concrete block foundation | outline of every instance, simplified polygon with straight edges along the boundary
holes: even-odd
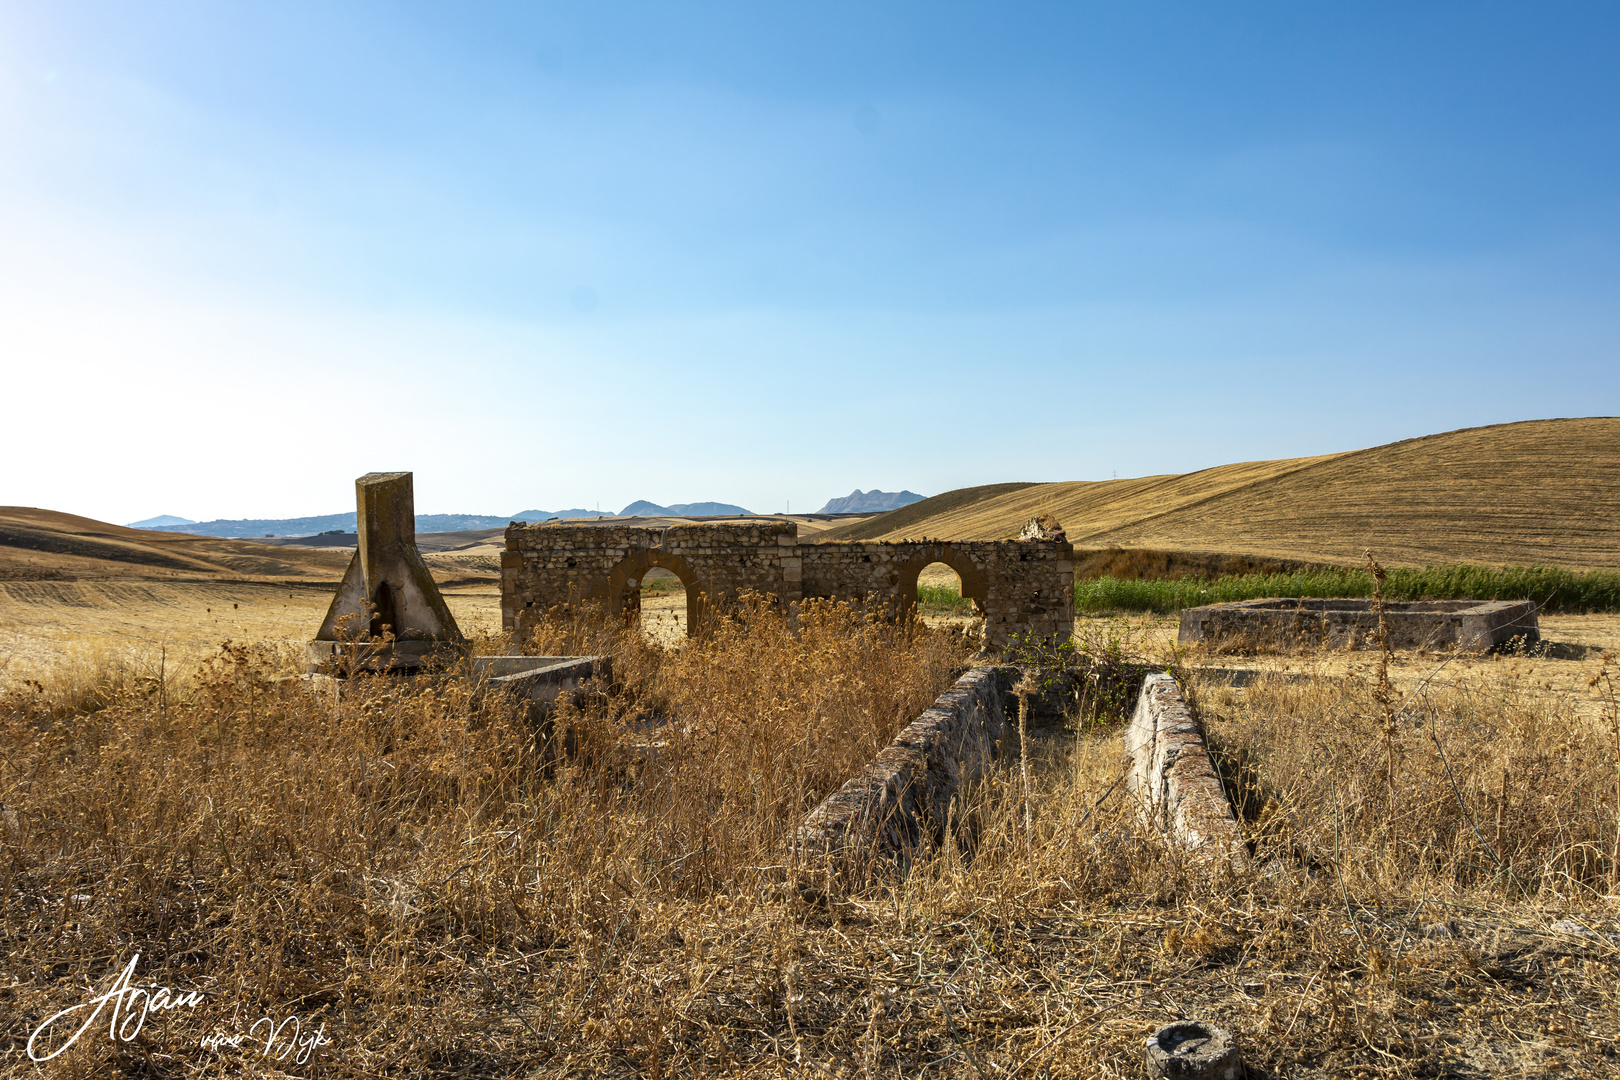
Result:
[[[1273,598],[1190,608],[1182,612],[1177,641],[1183,644],[1206,643],[1253,647],[1374,648],[1378,619],[1369,599]],[[1448,601],[1384,602],[1384,614],[1390,648],[1472,651],[1488,651],[1518,638],[1528,643],[1540,640],[1536,604],[1531,601]]]

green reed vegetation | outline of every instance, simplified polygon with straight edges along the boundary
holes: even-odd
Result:
[[[947,615],[972,614],[974,610],[972,601],[960,595],[959,587],[955,585],[918,583],[917,600],[920,612],[926,615]]]
[[[1207,604],[1273,597],[1371,597],[1373,582],[1367,571],[1350,567],[1287,573],[1126,580],[1105,576],[1075,584],[1076,610],[1087,612],[1111,611],[1173,613],[1185,608]],[[1385,598],[1400,601],[1456,599],[1503,600],[1533,599],[1548,613],[1614,612],[1620,609],[1620,573],[1609,571],[1581,572],[1549,567],[1516,567],[1494,568],[1457,564],[1414,568],[1390,568],[1384,590]]]

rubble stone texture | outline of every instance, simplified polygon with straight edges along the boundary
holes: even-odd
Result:
[[[1126,783],[1150,823],[1178,844],[1212,860],[1226,859],[1236,868],[1246,863],[1247,854],[1240,828],[1208,754],[1205,741],[1174,679],[1164,672],[1146,675],[1132,716],[1124,731],[1125,750],[1131,761]]]
[[[617,613],[632,605],[643,574],[655,565],[674,573],[686,588],[688,632],[698,633],[707,615],[749,589],[790,604],[809,598],[879,602],[904,615],[916,604],[918,574],[929,564],[940,561],[959,573],[963,593],[985,619],[985,645],[1001,651],[1022,637],[1058,642],[1069,639],[1073,621],[1073,550],[1065,540],[871,542],[799,544],[794,522],[763,521],[757,524],[701,524],[658,527],[514,523],[508,527],[502,563],[503,627],[520,633],[523,621],[564,606],[594,601]]]
[[[805,818],[793,843],[798,855],[810,862],[871,856],[909,860],[925,857],[943,846],[948,823],[953,823],[953,800],[994,761],[1009,729],[1004,701],[1018,672],[1014,668],[986,666],[972,669],[962,676],[867,765]]]

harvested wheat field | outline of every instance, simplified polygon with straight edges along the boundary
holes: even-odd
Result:
[[[1313,562],[1357,564],[1368,547],[1389,564],[1468,563],[1483,565],[1544,565],[1584,569],[1620,567],[1620,417],[1531,421],[1460,430],[1348,453],[1228,465],[1183,475],[1111,481],[996,485],[950,492],[822,535],[829,539],[897,539],[923,536],[966,539],[1010,538],[1032,516],[1048,512],[1059,518],[1077,549],[1117,547],[1224,553]]]
[[[286,546],[131,529],[68,514],[29,508],[0,507],[0,677],[21,677],[70,656],[81,662],[100,656],[112,659],[168,655],[183,665],[193,663],[224,641],[301,646],[319,624],[354,549]],[[499,555],[476,548],[424,555],[463,629],[472,634],[499,630]]]

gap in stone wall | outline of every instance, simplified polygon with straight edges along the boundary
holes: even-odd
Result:
[[[679,577],[671,571],[660,567],[652,567],[645,572],[639,582],[641,630],[644,636],[666,646],[677,645],[684,641],[688,634],[687,590]]]

